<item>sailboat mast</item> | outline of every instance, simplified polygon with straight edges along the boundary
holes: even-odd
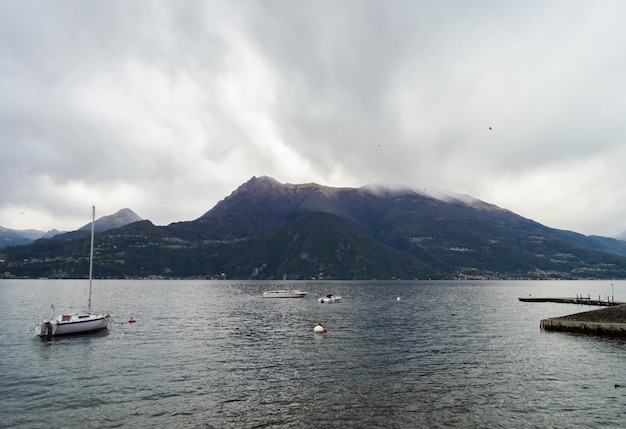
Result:
[[[90,257],[89,274],[89,293],[88,308],[88,312],[91,313],[91,304],[92,282],[93,265],[94,249],[94,242],[95,220],[95,206],[92,206],[92,212],[91,235]]]

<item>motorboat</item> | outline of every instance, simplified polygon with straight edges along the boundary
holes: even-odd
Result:
[[[296,289],[292,290],[268,290],[263,293],[263,298],[302,298],[308,293],[306,292],[300,291]]]
[[[341,300],[341,296],[337,296],[332,294],[328,294],[324,296],[319,298],[318,297],[318,302],[321,303],[335,303],[340,301]]]
[[[89,290],[88,307],[87,311],[71,314],[62,314],[51,320],[45,319],[41,324],[38,336],[46,337],[90,333],[102,330],[108,328],[110,320],[110,315],[106,313],[95,314],[91,312],[91,298],[93,271],[94,237],[95,211],[95,207],[92,207],[91,244],[89,274]]]

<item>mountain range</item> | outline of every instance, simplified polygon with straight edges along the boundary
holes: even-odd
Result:
[[[394,189],[381,187],[335,188],[313,184],[283,184],[269,177],[253,177],[199,218],[158,227],[147,220],[142,220],[128,209],[126,220],[107,228],[98,229],[95,273],[97,277],[120,278],[147,278],[318,279],[599,279],[626,278],[626,242],[606,237],[591,236],[550,228],[494,205],[466,196],[450,196],[438,198],[410,189]],[[31,244],[0,249],[0,273],[13,277],[84,277],[87,273],[86,249],[88,245],[87,229],[35,241]]]
[[[24,230],[18,230],[8,229],[0,226],[0,248],[10,246],[23,245],[31,243],[37,239],[42,238],[46,235],[46,232],[32,229]]]
[[[43,238],[50,238],[57,235],[67,233],[54,229],[47,232],[33,229],[23,230],[6,229],[0,226],[0,249],[4,247],[29,244],[38,239]],[[117,228],[143,219],[130,209],[124,208],[112,215],[104,216],[98,219],[95,224],[95,230],[99,232]],[[76,231],[69,233],[70,237],[83,235],[82,231],[90,232],[91,228],[91,223],[83,226]]]

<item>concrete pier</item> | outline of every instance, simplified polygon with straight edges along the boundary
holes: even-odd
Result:
[[[585,333],[595,335],[626,337],[626,304],[621,304],[601,309],[579,313],[571,315],[541,320],[540,324],[540,328],[547,331],[555,331]]]

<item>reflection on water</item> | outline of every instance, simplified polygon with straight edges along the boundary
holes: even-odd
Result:
[[[588,310],[574,305],[519,303],[520,296],[570,296],[578,293],[603,294],[605,282],[253,282],[97,281],[98,303],[111,311],[115,322],[101,334],[41,340],[28,331],[41,308],[71,301],[83,284],[54,281],[4,281],[0,283],[0,310],[5,317],[6,329],[0,333],[1,407],[5,427],[209,427],[353,428],[372,427],[618,427],[623,423],[626,389],[615,389],[614,383],[626,384],[622,370],[626,352],[626,343],[621,340],[539,331],[539,319]],[[263,290],[277,287],[309,291],[304,299],[261,299]],[[343,296],[342,302],[331,305],[317,303],[317,298],[331,292]],[[312,333],[317,322],[329,327],[326,334]],[[625,284],[614,281],[616,294]],[[126,322],[132,314],[137,323]]]

